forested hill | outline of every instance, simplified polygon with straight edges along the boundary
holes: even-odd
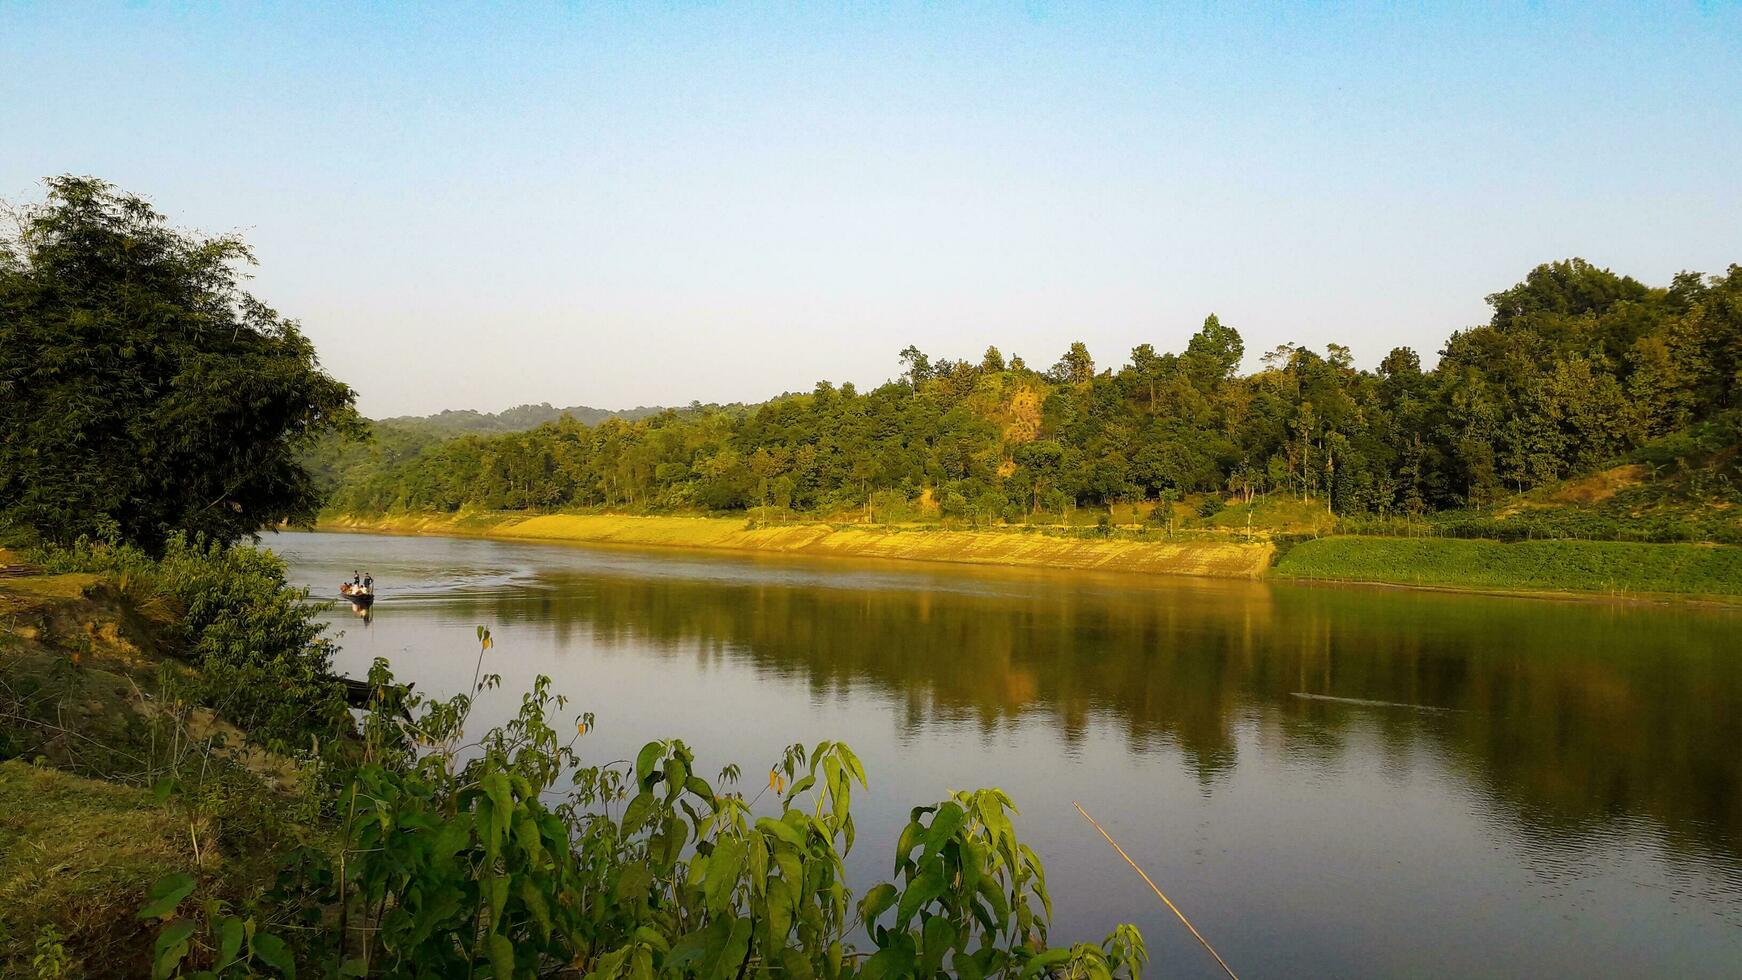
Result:
[[[1431,371],[1409,347],[1396,348],[1371,369],[1355,366],[1348,347],[1281,346],[1264,354],[1256,373],[1238,373],[1246,350],[1237,329],[1210,315],[1180,352],[1140,345],[1109,369],[1077,342],[1055,363],[1037,368],[991,347],[974,360],[936,359],[912,347],[902,353],[905,374],[870,391],[828,383],[751,408],[657,413],[640,419],[558,420],[525,432],[433,442],[408,451],[373,449],[333,471],[333,508],[354,513],[582,507],[720,511],[768,506],[821,515],[927,511],[965,519],[1018,521],[1067,508],[1199,494],[1244,497],[1272,493],[1319,498],[1340,515],[1397,515],[1491,506],[1504,498],[1654,452],[1653,475],[1699,458],[1722,463],[1716,479],[1684,482],[1723,508],[1739,502],[1731,443],[1742,385],[1742,266],[1715,277],[1686,272],[1658,287],[1574,259],[1537,267],[1523,281],[1490,296],[1491,321],[1450,335]],[[1677,434],[1698,431],[1680,451]]]
[[[546,403],[524,404],[496,413],[486,413],[473,410],[447,410],[427,416],[399,416],[382,419],[376,424],[395,428],[427,431],[442,436],[455,436],[469,434],[495,434],[524,431],[557,420],[567,414],[583,424],[594,425],[613,418],[632,421],[657,414],[664,408],[643,406],[629,409],[613,410],[581,406],[558,408]]]

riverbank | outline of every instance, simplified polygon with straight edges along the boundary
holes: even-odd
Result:
[[[1350,536],[1331,536],[1303,542],[1283,552],[1271,574],[1281,579],[1411,587],[1506,594],[1549,594],[1583,597],[1658,599],[1704,599],[1729,603],[1742,602],[1742,547],[1705,544],[1653,544],[1562,539],[1509,542],[1475,539]]]
[[[655,547],[910,560],[1005,566],[1323,582],[1493,594],[1601,599],[1688,600],[1742,603],[1742,547],[1704,544],[1653,544],[1556,539],[1509,543],[1491,540],[1334,535],[1304,541],[1279,551],[1271,542],[1197,537],[1168,539],[1082,538],[1014,528],[955,530],[922,527],[833,525],[820,522],[762,525],[736,518],[594,514],[520,515],[464,511],[458,515],[348,515],[322,519],[319,529]]]
[[[0,548],[0,975],[143,976],[151,974],[157,925],[137,915],[153,885],[172,873],[189,873],[210,896],[238,901],[272,884],[271,844],[285,822],[281,812],[297,803],[298,765],[259,749],[210,709],[182,704],[195,672],[172,645],[180,615],[125,584],[89,573],[48,574]],[[175,779],[189,792],[171,801],[152,790]],[[40,966],[59,962],[60,974]]]
[[[813,523],[757,525],[738,518],[596,514],[557,514],[530,516],[464,512],[453,516],[412,515],[342,516],[322,520],[319,529],[469,536],[508,540],[528,540],[942,562],[1002,566],[1023,566],[1137,573],[1261,578],[1272,563],[1274,549],[1270,542],[1190,538],[1165,539],[1091,538],[1053,535],[1017,528],[964,531],[902,526],[860,526]]]

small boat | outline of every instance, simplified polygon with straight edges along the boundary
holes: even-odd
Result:
[[[373,711],[378,705],[387,705],[390,711],[407,721],[411,720],[411,715],[404,703],[415,683],[397,684],[381,688],[375,687],[366,681],[337,675],[334,679],[344,686],[347,703],[351,707]]]
[[[375,595],[372,591],[359,586],[355,586],[349,583],[341,584],[340,597],[359,607],[366,607],[372,604],[375,599]]]

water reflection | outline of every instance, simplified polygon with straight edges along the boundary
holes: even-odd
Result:
[[[636,574],[634,569],[542,570],[525,589],[454,598],[454,607],[479,622],[543,622],[565,643],[580,641],[673,657],[744,656],[776,674],[803,677],[816,691],[849,692],[864,684],[901,698],[913,731],[944,720],[994,729],[1029,711],[1049,711],[1067,743],[1083,739],[1092,714],[1111,713],[1135,752],[1163,742],[1179,747],[1198,779],[1207,784],[1239,763],[1237,724],[1254,713],[1283,751],[1313,760],[1336,756],[1351,725],[1379,732],[1388,751],[1401,756],[1425,739],[1545,837],[1563,840],[1587,823],[1644,815],[1662,826],[1673,843],[1736,851],[1742,838],[1742,662],[1733,649],[1742,617],[1729,612],[1214,582],[1062,582],[1045,576],[981,575],[968,587],[897,577],[872,590],[727,575]]]
[[[547,673],[605,724],[591,750],[620,758],[647,737],[689,738],[710,766],[733,760],[754,768],[793,738],[850,740],[874,775],[849,873],[862,883],[887,875],[887,848],[912,804],[955,786],[999,784],[1024,804],[1023,831],[1048,861],[1062,938],[1087,938],[1132,918],[1159,944],[1163,974],[1215,976],[1142,887],[1069,808],[1080,799],[1177,894],[1244,975],[1732,975],[1742,953],[1742,661],[1731,648],[1742,614],[1721,610],[1565,603],[1265,584],[616,551],[439,539],[288,535],[275,540],[304,582],[326,582],[366,557],[383,587],[369,630],[338,610],[350,670],[380,654],[428,693],[458,690],[471,679],[473,624],[497,629],[506,714],[533,673]]]

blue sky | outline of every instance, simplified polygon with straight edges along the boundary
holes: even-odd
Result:
[[[935,355],[977,357],[989,343],[1043,365],[1081,338],[1103,364],[1119,363],[1138,342],[1176,350],[1211,310],[1244,333],[1250,358],[1282,341],[1349,344],[1363,366],[1402,343],[1432,355],[1450,330],[1485,319],[1483,298],[1545,261],[1575,254],[1659,284],[1683,268],[1714,272],[1742,259],[1742,5],[1550,4],[593,5],[35,4],[0,1],[0,198],[34,200],[45,174],[94,173],[147,197],[185,226],[244,233],[260,255],[254,290],[303,325],[370,415],[544,402],[606,406],[756,399],[828,378],[873,384],[897,372],[896,351],[912,342]]]

